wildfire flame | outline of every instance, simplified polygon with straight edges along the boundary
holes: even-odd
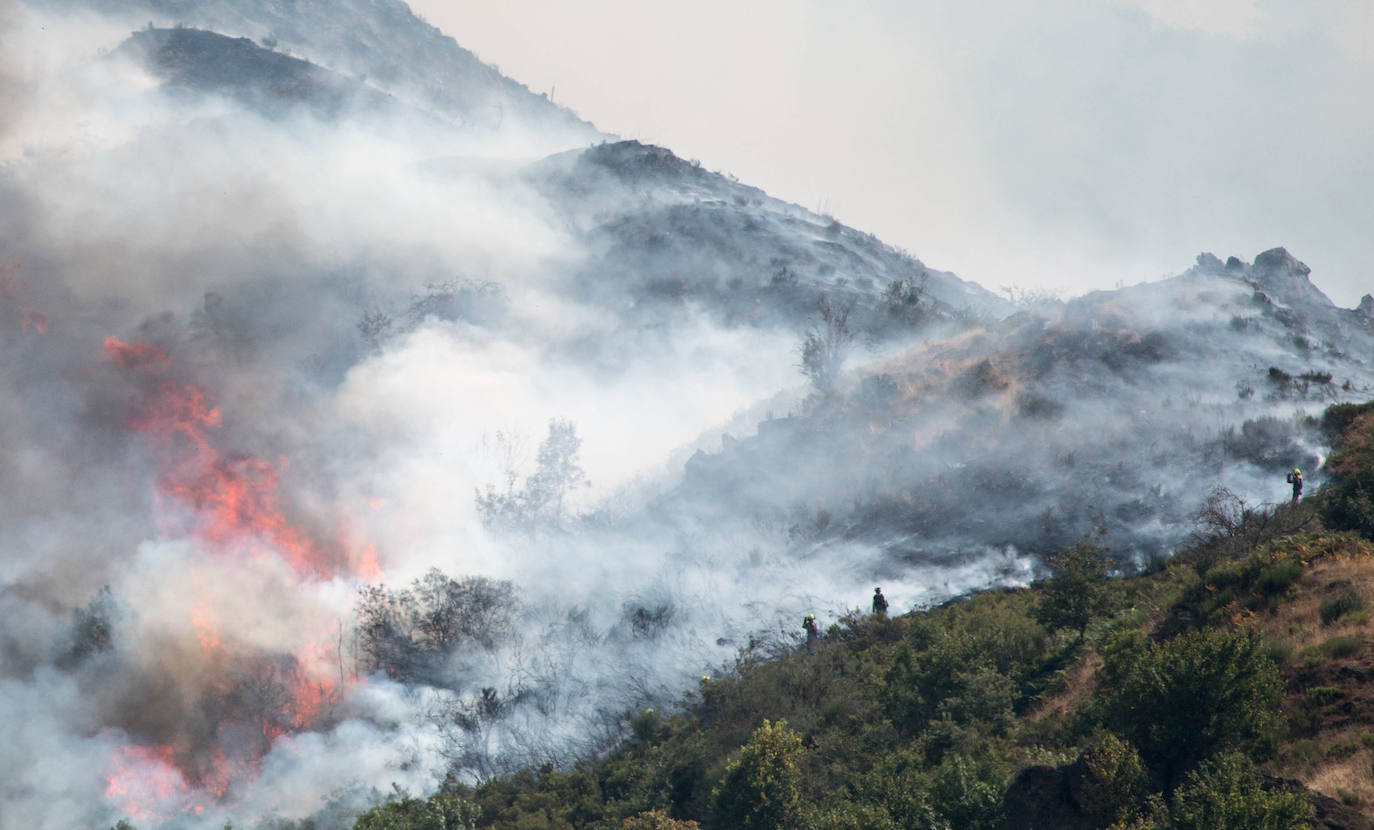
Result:
[[[303,580],[322,580],[340,576],[376,579],[381,574],[375,547],[350,540],[346,528],[337,535],[342,541],[324,546],[288,519],[279,484],[288,463],[221,449],[226,441],[223,415],[204,390],[181,376],[167,352],[149,343],[126,343],[113,336],[106,338],[101,355],[136,382],[122,423],[144,437],[157,471],[155,498],[159,528],[169,536],[195,538],[203,548],[221,557],[280,558]],[[284,734],[320,726],[338,701],[344,684],[357,681],[346,677],[337,647],[338,629],[322,631],[294,653],[270,654],[243,644],[221,630],[207,588],[210,580],[204,574],[193,577],[196,596],[186,621],[209,679],[202,708],[223,713],[211,746],[189,735],[175,745],[122,746],[107,783],[106,796],[133,818],[203,809],[202,796],[223,799],[237,784],[256,777],[258,759]]]
[[[137,371],[145,387],[141,398],[131,403],[124,420],[126,426],[148,437],[150,450],[159,465],[158,497],[190,507],[198,524],[190,531],[222,551],[247,550],[252,556],[279,555],[302,576],[326,579],[337,575],[374,576],[378,573],[375,550],[368,547],[351,555],[340,549],[321,546],[287,519],[279,494],[280,479],[289,466],[283,457],[275,463],[246,453],[226,455],[217,449],[212,439],[223,424],[220,409],[211,405],[201,388],[172,379],[171,362],[167,354],[149,343],[125,343],[112,336],[106,339],[102,355],[122,368]]]

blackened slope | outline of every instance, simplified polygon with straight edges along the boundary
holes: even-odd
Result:
[[[132,29],[153,19],[160,25],[181,23],[233,35],[249,37],[300,55],[330,69],[361,78],[391,94],[475,128],[497,129],[508,126],[564,130],[588,143],[602,136],[591,124],[499,72],[416,15],[400,0],[338,0],[331,3],[255,0],[61,0],[69,5],[83,5],[127,21]]]
[[[234,38],[198,29],[177,28],[173,29],[149,29],[134,33],[114,55],[131,55],[162,80],[167,88],[192,92],[224,94],[252,108],[278,115],[301,107],[325,118],[337,117],[347,109],[381,114],[403,108],[391,97],[308,62],[260,47],[246,38]]]
[[[866,335],[881,338],[917,323],[968,316],[1004,317],[1014,309],[1005,300],[950,273],[931,269],[910,255],[828,217],[807,210],[674,155],[669,149],[625,140],[561,154],[531,166],[525,174],[553,203],[595,254],[578,275],[582,290],[606,304],[622,305],[626,290],[641,313],[655,313],[664,307],[691,301],[711,309],[733,324],[804,327],[814,315],[821,295],[840,305],[855,304],[854,326]],[[905,282],[920,293],[920,302],[909,313],[892,315],[881,300],[893,282]]]

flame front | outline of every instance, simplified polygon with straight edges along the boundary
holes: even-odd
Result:
[[[336,536],[342,541],[324,546],[288,519],[280,488],[286,460],[271,462],[251,454],[223,451],[226,435],[223,413],[200,386],[186,381],[166,351],[147,343],[126,343],[109,336],[103,345],[102,356],[134,383],[122,424],[143,437],[156,471],[155,520],[164,537],[190,540],[215,559],[188,563],[190,593],[178,658],[194,666],[185,726],[134,737],[142,743],[122,747],[105,795],[133,818],[203,809],[208,799],[221,800],[257,775],[259,760],[281,736],[325,725],[351,678],[345,669],[338,645],[338,626],[292,632],[288,638],[299,645],[278,652],[256,640],[252,644],[224,622],[244,608],[225,606],[224,592],[210,590],[234,570],[224,570],[222,564],[281,561],[295,574],[266,568],[284,589],[297,590],[337,577],[375,579],[380,573],[375,547],[350,538],[346,525]],[[152,671],[172,671],[159,661]],[[156,782],[155,792],[147,792],[148,781]],[[293,625],[288,619],[273,625]]]

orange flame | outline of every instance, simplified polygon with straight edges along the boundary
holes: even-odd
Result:
[[[158,496],[192,507],[197,517],[196,534],[222,549],[243,542],[254,557],[267,553],[254,542],[266,542],[301,575],[326,578],[351,569],[344,551],[323,549],[287,519],[279,497],[279,482],[288,465],[283,458],[276,464],[252,455],[225,456],[213,446],[213,431],[223,426],[220,409],[211,406],[201,388],[171,380],[169,355],[148,343],[126,344],[112,336],[106,339],[102,355],[125,369],[139,370],[149,383],[143,400],[128,409],[125,426],[149,436],[152,451],[159,464]],[[354,566],[370,577],[376,572],[375,553],[365,551]]]
[[[165,814],[174,804],[178,810],[186,797],[187,790],[184,778],[173,762],[173,749],[167,746],[121,745],[117,750],[112,763],[113,768],[107,776],[105,794],[106,798],[118,804],[119,809],[133,819],[146,821]]]
[[[375,579],[381,576],[375,547],[354,538],[346,525],[339,530],[337,543],[322,546],[289,520],[280,492],[281,477],[288,467],[284,457],[273,463],[254,455],[224,452],[224,416],[200,387],[184,381],[167,352],[149,343],[126,343],[111,335],[103,342],[102,357],[134,377],[138,390],[125,410],[124,425],[144,436],[157,469],[156,498],[159,508],[158,521],[169,534],[192,534],[218,554],[281,558],[301,577],[325,579],[341,573]],[[175,774],[180,786],[221,799],[237,784],[258,775],[258,759],[283,735],[321,725],[339,699],[342,686],[355,680],[344,676],[341,660],[326,644],[337,638],[337,630],[328,632],[293,655],[270,655],[232,641],[218,630],[213,604],[206,599],[193,604],[188,623],[207,665],[232,666],[285,693],[276,709],[256,711],[226,710],[219,728],[246,728],[261,737],[254,749],[227,757],[223,745],[210,748],[129,747],[123,768],[135,768],[135,778],[156,763]],[[188,796],[172,792],[137,798],[129,773],[116,769],[106,790],[110,799],[123,799],[132,818],[152,800],[176,810],[204,809]],[[235,694],[228,675],[211,681],[208,701],[233,701]],[[177,519],[189,511],[191,520]]]

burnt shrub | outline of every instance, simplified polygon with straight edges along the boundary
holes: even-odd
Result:
[[[448,656],[463,646],[493,650],[512,635],[516,602],[512,583],[480,577],[451,578],[434,568],[406,589],[390,590],[385,585],[369,586],[361,590],[356,608],[358,643],[364,669],[383,672],[397,681],[444,685],[443,666]]]

